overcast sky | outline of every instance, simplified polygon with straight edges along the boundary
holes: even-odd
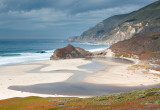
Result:
[[[80,35],[81,33],[89,28],[94,26],[99,22],[109,17],[117,14],[121,14],[128,13],[143,7],[153,2],[158,1],[156,0],[0,0],[0,38],[9,37],[7,38],[13,37],[11,38],[20,37],[24,38],[31,37],[63,37],[67,37],[75,35]]]

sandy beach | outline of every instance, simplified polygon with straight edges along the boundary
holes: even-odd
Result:
[[[131,86],[129,87],[136,86],[147,86],[160,84],[160,77],[156,75],[152,74],[144,74],[145,69],[141,68],[139,69],[135,69],[133,70],[129,69],[129,67],[139,63],[140,62],[139,60],[129,59],[128,60],[134,61],[134,64],[130,64],[120,63],[116,62],[108,61],[99,60],[99,62],[102,62],[110,66],[105,69],[98,72],[86,78],[85,77],[85,82],[97,84],[104,84],[116,86]]]
[[[18,85],[18,86],[23,85],[23,86],[28,85],[39,84],[44,83],[48,83],[61,82],[66,80],[74,74],[72,73],[67,72],[63,73],[52,73],[53,70],[78,70],[85,71],[78,68],[78,66],[83,65],[90,63],[91,62],[86,60],[80,59],[71,59],[67,60],[63,60],[51,61],[50,60],[35,62],[27,63],[12,65],[8,66],[4,66],[0,68],[0,99],[4,99],[16,97],[36,96],[45,97],[62,97],[62,95],[55,95],[57,94],[49,95],[32,93],[17,91],[12,90],[8,89],[9,86]],[[38,68],[42,68],[41,69],[39,73],[32,73],[31,71]]]
[[[78,67],[83,65],[90,64],[93,62],[91,60],[79,59],[70,59],[66,60],[58,60],[50,61],[50,60],[34,62],[19,64],[3,66],[0,69],[0,99],[4,99],[16,97],[36,96],[45,97],[69,97],[65,95],[58,95],[54,94],[52,95],[42,94],[32,93],[21,91],[17,91],[8,89],[8,87],[13,86],[26,86],[38,84],[53,83],[59,82],[63,82],[70,78],[70,77],[74,75],[74,73],[67,71],[78,71],[91,73],[91,72],[85,69],[80,68]],[[132,64],[119,62],[115,62],[111,60],[103,60],[103,58],[99,59],[96,60],[99,62],[104,63],[109,66],[104,69],[90,75],[84,78],[84,81],[81,82],[86,82],[92,84],[104,84],[116,86],[124,86],[128,87],[137,86],[142,86],[155,85],[160,83],[160,77],[157,76],[152,74],[145,74],[143,73],[144,69],[134,70],[130,70],[128,67],[134,64]],[[61,70],[64,72],[57,72]],[[139,62],[134,62],[137,63]]]

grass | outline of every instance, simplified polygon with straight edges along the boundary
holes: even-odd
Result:
[[[139,63],[128,67],[129,70],[131,70],[144,69],[146,69],[150,67],[150,65],[148,61],[142,61]]]
[[[0,101],[0,110],[60,110],[83,110],[81,109],[88,110],[102,110],[106,109],[113,110],[132,110],[132,108],[141,110],[146,109],[144,108],[153,109],[160,108],[160,88],[151,88],[153,89],[142,90],[129,92],[127,93],[122,93],[107,95],[100,96],[88,98],[72,98],[74,97],[66,98],[54,98],[50,97],[46,98],[36,97],[16,98],[9,99]]]
[[[144,74],[153,74],[159,77],[160,77],[160,74],[159,73],[155,73],[148,70],[147,71],[143,71]]]

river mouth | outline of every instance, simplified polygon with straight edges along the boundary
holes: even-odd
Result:
[[[78,96],[87,96],[85,97],[92,96],[97,96],[107,94],[117,93],[124,92],[128,92],[134,90],[147,89],[149,88],[160,87],[160,85],[148,86],[129,87],[123,87],[108,85],[99,84],[95,84],[87,83],[83,81],[86,77],[106,68],[110,66],[103,63],[97,61],[97,58],[93,58],[94,59],[89,59],[93,62],[92,63],[85,65],[79,66],[79,68],[88,70],[90,72],[78,71],[66,70],[52,71],[53,74],[58,72],[58,74],[70,71],[68,72],[73,72],[74,74],[74,75],[70,77],[70,78],[63,82],[52,83],[40,84],[25,86],[10,86],[9,89],[18,91],[34,93],[46,94],[55,95],[59,95]],[[134,62],[128,60],[116,58],[98,58],[99,59],[107,61],[110,61],[124,63],[130,64]],[[29,72],[30,73],[39,72],[39,71],[42,67]]]

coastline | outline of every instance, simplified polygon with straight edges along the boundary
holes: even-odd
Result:
[[[68,96],[60,95],[52,94],[54,95],[41,94],[25,92],[12,90],[8,89],[9,86],[18,85],[24,85],[22,86],[29,85],[45,83],[49,83],[62,82],[66,80],[72,76],[74,74],[70,72],[60,73],[52,73],[53,70],[65,69],[72,70],[82,70],[77,67],[83,65],[90,63],[91,62],[86,60],[80,59],[72,59],[68,60],[65,60],[49,61],[51,60],[40,61],[28,63],[18,64],[11,65],[7,65],[2,67],[0,73],[0,100],[5,99],[16,97],[38,96],[43,97],[70,97]],[[37,68],[42,68],[40,67],[44,67],[44,69],[40,70],[40,73],[31,73],[28,71],[31,71]],[[62,65],[63,63],[63,66],[59,66]],[[85,71],[84,69],[83,71]],[[43,74],[44,73],[46,74]]]
[[[86,72],[90,73],[92,72],[86,69],[78,68],[81,66],[83,66],[91,63],[92,61],[79,58],[81,59],[54,60],[54,61],[47,60],[43,61],[39,61],[27,63],[8,65],[2,67],[0,73],[1,77],[0,78],[1,83],[0,84],[0,100],[5,99],[16,97],[38,96],[41,97],[72,97],[74,96],[66,95],[59,95],[55,94],[51,95],[45,94],[36,93],[32,93],[21,91],[19,91],[8,89],[8,87],[13,86],[26,86],[40,84],[63,82],[67,80],[72,77],[74,73],[71,71],[80,71],[86,73]],[[142,69],[138,70],[129,70],[128,67],[133,65],[139,63],[139,60],[138,60],[127,58],[127,60],[132,61],[135,63],[114,62],[115,61],[104,60],[104,58],[100,58],[102,59],[96,59],[98,63],[99,62],[108,65],[106,68],[95,73],[91,74],[85,78],[82,82],[90,84],[100,84],[121,87],[136,87],[134,86],[141,87],[150,86],[160,84],[157,82],[160,82],[160,78],[152,74],[146,74],[142,73]],[[76,96],[76,95],[73,97],[84,97],[82,96]],[[58,71],[63,70],[63,73]],[[40,72],[38,72],[34,70],[38,70]]]

